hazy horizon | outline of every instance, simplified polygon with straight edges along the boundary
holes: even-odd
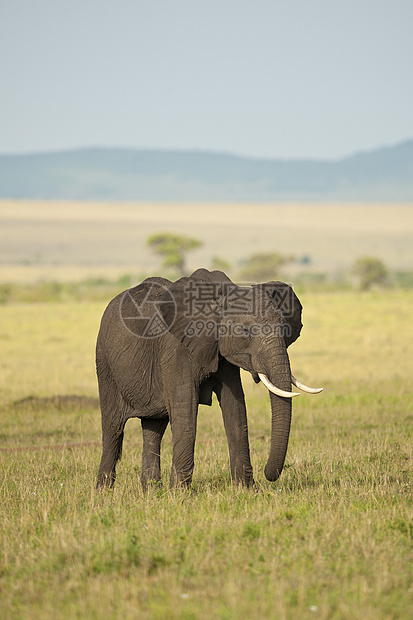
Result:
[[[327,162],[337,162],[344,159],[350,158],[356,155],[371,153],[385,149],[389,149],[409,143],[413,141],[413,136],[394,144],[384,144],[380,145],[375,148],[362,149],[345,154],[343,156],[331,158],[313,157],[262,157],[244,154],[228,151],[209,149],[185,148],[139,147],[116,145],[91,145],[75,146],[68,148],[56,148],[45,150],[40,150],[17,152],[6,152],[0,151],[0,157],[39,156],[43,155],[65,153],[71,153],[81,151],[105,150],[110,151],[135,151],[150,152],[173,153],[194,153],[233,157],[242,159],[258,161],[263,160],[274,161],[278,160],[296,162],[302,161]]]

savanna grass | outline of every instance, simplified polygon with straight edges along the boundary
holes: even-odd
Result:
[[[285,469],[277,483],[266,482],[262,471],[269,451],[269,406],[267,392],[245,376],[251,447],[257,490],[249,491],[231,484],[225,436],[218,406],[200,408],[194,481],[190,491],[169,491],[168,480],[171,457],[171,432],[166,433],[163,450],[163,488],[150,488],[145,496],[139,484],[141,436],[138,422],[132,419],[126,427],[124,451],[114,491],[95,493],[95,482],[100,453],[99,412],[94,400],[49,399],[56,395],[72,394],[96,398],[93,347],[102,306],[95,304],[25,305],[1,308],[2,374],[0,513],[1,558],[0,565],[0,616],[7,618],[230,618],[410,618],[413,614],[412,398],[410,388],[412,372],[411,294],[396,292],[389,295],[349,293],[310,295],[302,299],[305,310],[303,335],[291,349],[292,368],[305,382],[325,384],[322,396],[295,398],[291,436]]]

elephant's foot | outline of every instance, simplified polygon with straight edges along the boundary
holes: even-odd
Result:
[[[247,466],[238,464],[238,465],[232,468],[231,475],[233,482],[237,484],[240,484],[249,488],[254,487],[255,483],[253,476],[252,466],[249,463]]]
[[[171,472],[170,483],[170,488],[172,489],[177,488],[186,489],[190,488],[192,481],[192,472],[188,473],[176,472],[173,467]]]
[[[141,483],[144,494],[145,493],[150,489],[162,490],[163,488],[163,484],[161,480],[159,479],[150,479],[142,478],[141,476]]]
[[[250,489],[254,489],[256,485],[256,483],[253,477],[246,478],[244,477],[235,477],[237,478],[233,478],[233,483],[247,488]]]
[[[243,480],[242,483],[245,486],[249,489],[253,489],[256,487],[256,483],[253,477],[252,476],[248,478]]]
[[[99,473],[98,476],[96,488],[98,490],[109,489],[113,488],[115,482],[116,476],[115,472],[110,472],[112,473]]]

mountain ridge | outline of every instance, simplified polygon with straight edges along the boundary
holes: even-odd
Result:
[[[408,140],[394,146],[382,147],[372,151],[358,152],[340,159],[331,160],[303,159],[277,159],[255,158],[210,151],[198,151],[92,147],[39,153],[0,155],[0,197],[7,198],[64,200],[145,201],[247,202],[296,201],[309,202],[316,201],[413,202],[413,140]]]

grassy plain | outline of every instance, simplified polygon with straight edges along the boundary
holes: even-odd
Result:
[[[412,291],[360,294],[350,292],[303,294],[304,324],[302,336],[289,350],[295,374],[307,383],[325,385],[321,396],[301,396],[294,401],[293,423],[285,470],[277,483],[265,482],[263,471],[269,448],[270,418],[267,392],[245,377],[252,457],[258,488],[254,493],[230,484],[226,441],[218,406],[200,408],[193,489],[187,492],[167,490],[172,445],[169,430],[165,438],[162,457],[165,488],[143,495],[139,484],[141,439],[138,421],[132,419],[126,427],[125,446],[114,491],[96,494],[94,487],[100,455],[100,426],[93,354],[95,338],[104,303],[19,304],[0,307],[1,378],[0,475],[0,618],[76,618],[205,619],[268,619],[322,618],[405,619],[413,617],[413,481],[412,438],[413,404],[411,388],[413,365]],[[71,394],[88,398],[62,398]]]

